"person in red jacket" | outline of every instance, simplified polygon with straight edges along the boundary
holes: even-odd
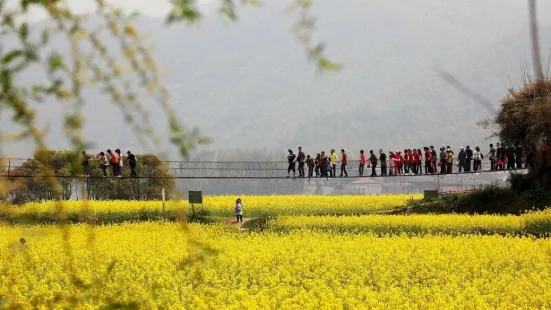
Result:
[[[412,169],[414,174],[418,174],[419,173],[418,168],[420,164],[420,155],[417,150],[414,150],[412,155],[413,159],[413,169]]]
[[[345,177],[348,177],[347,170],[346,172],[347,159],[347,155],[344,149],[341,149],[341,155],[342,153],[341,162],[341,172],[340,177],[343,177],[343,173]]]
[[[405,174],[409,174],[410,172],[412,160],[412,156],[410,152],[411,151],[407,149],[405,150],[404,151],[404,170]]]
[[[431,174],[433,173],[433,169],[432,164],[433,163],[432,156],[432,152],[428,147],[424,147],[425,153],[425,174]]]
[[[363,176],[365,164],[366,164],[366,158],[364,152],[364,150],[361,150],[360,153],[360,157],[359,172],[359,176]]]

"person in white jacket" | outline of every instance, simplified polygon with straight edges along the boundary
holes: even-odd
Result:
[[[235,208],[235,212],[236,218],[238,223],[242,224],[243,222],[243,205],[240,198],[239,197],[236,201]]]

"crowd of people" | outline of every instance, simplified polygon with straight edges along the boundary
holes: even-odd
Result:
[[[136,170],[136,166],[137,162],[136,157],[131,151],[127,151],[127,153],[125,156],[121,153],[120,149],[116,149],[114,152],[110,149],[108,149],[105,154],[103,151],[98,154],[94,156],[88,154],[84,151],[82,151],[82,160],[81,164],[86,177],[90,177],[90,161],[93,159],[99,159],[100,164],[99,166],[103,173],[103,177],[107,177],[107,171],[110,166],[112,169],[112,176],[117,177],[122,177],[123,162],[127,162],[130,169],[130,177],[138,177]]]
[[[458,173],[481,172],[484,158],[488,159],[490,171],[509,170],[527,168],[534,165],[534,156],[530,151],[526,152],[521,144],[513,145],[507,145],[503,142],[496,145],[490,144],[488,152],[485,156],[477,145],[473,150],[470,146],[461,147],[457,154],[449,146],[441,147],[438,152],[433,145],[422,149],[407,149],[403,151],[391,151],[387,154],[381,149],[376,153],[371,149],[367,155],[364,150],[360,150],[359,157],[358,176],[363,176],[365,168],[371,169],[370,177],[385,176],[432,174],[450,174],[454,172],[454,162]],[[333,148],[327,155],[323,150],[314,157],[305,154],[301,146],[296,154],[289,148],[287,158],[288,165],[287,177],[296,177],[296,169],[298,163],[298,177],[336,177],[338,168],[340,165],[340,177],[348,177],[347,168],[349,164],[348,153],[342,148],[340,152],[340,158]],[[304,169],[307,168],[307,176]]]

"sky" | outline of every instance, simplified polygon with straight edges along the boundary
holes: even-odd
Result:
[[[340,125],[368,107],[383,115],[388,112],[379,107],[386,106],[403,111],[403,105],[415,102],[440,106],[460,106],[462,95],[435,76],[435,68],[445,70],[496,104],[508,88],[519,85],[518,71],[525,60],[530,58],[527,30],[528,20],[527,0],[330,0],[313,0],[313,13],[317,22],[315,32],[316,39],[327,43],[326,50],[329,58],[343,64],[343,70],[335,74],[316,75],[314,66],[308,62],[291,29],[299,14],[286,14],[284,8],[291,0],[262,0],[262,9],[240,10],[238,22],[226,26],[215,11],[223,0],[199,0],[202,13],[208,16],[195,27],[183,25],[164,26],[163,20],[171,7],[170,0],[104,0],[127,11],[138,10],[141,14],[159,19],[143,19],[145,33],[154,32],[150,39],[162,61],[161,68],[169,68],[170,76],[166,84],[171,87],[173,103],[185,123],[197,127],[214,141],[208,148],[228,148],[238,144],[244,147],[277,147],[310,128],[294,128],[302,123],[313,124],[330,113],[343,121],[330,122],[327,132],[341,130]],[[95,0],[64,0],[78,12],[93,12]],[[551,25],[551,0],[539,0],[540,23]],[[127,133],[117,130],[118,134],[104,144],[125,146]],[[438,121],[413,123],[420,132],[432,133]],[[238,113],[245,113],[251,121],[241,122],[229,131],[225,128]],[[27,147],[17,144],[5,149],[25,156],[31,153]],[[267,138],[272,132],[267,128],[285,128],[285,132],[277,134],[283,141]],[[45,13],[34,10],[27,17],[34,22],[45,19]],[[365,116],[357,127],[367,131],[373,129],[365,124],[376,121]],[[96,125],[89,135],[96,140],[106,128]],[[340,102],[338,111],[319,107],[320,102],[328,105]],[[65,141],[51,135],[55,147],[63,149]],[[260,101],[274,108],[267,112],[255,108]],[[476,122],[486,116],[476,114],[468,125],[477,128]],[[104,117],[90,120],[88,125],[105,121]],[[50,114],[44,113],[41,118],[48,122]],[[283,115],[284,109],[291,109],[294,113]],[[14,6],[22,0],[8,0]],[[352,145],[357,141],[352,139],[343,143]],[[522,42],[510,42],[520,36]],[[451,133],[453,139],[464,139]],[[296,141],[307,148],[305,141]],[[542,50],[549,52],[548,43]],[[409,135],[399,138],[408,141]],[[119,116],[117,109],[112,116]],[[114,118],[110,123],[119,124]],[[391,147],[385,144],[377,147]]]
[[[105,0],[114,6],[125,9],[129,12],[136,10],[147,16],[158,17],[166,16],[170,10],[172,5],[170,0]],[[94,0],[65,0],[71,8],[78,12],[93,12],[96,6]],[[44,11],[39,9],[35,9],[30,12],[28,19],[35,22],[45,19],[46,15]],[[215,4],[213,0],[198,0],[197,3],[202,12],[208,12]],[[20,2],[18,0],[10,0],[11,4]]]
[[[124,9],[130,11],[136,10],[147,16],[156,17],[166,16],[172,5],[170,0],[105,0],[113,5]],[[84,12],[90,12],[94,10],[95,6],[95,0],[65,0],[69,4],[71,8]],[[551,9],[551,1],[547,0],[538,0],[537,4],[539,8],[540,21],[546,22],[550,15]],[[223,0],[196,0],[197,5],[204,14],[214,10]],[[519,14],[523,13],[527,6],[527,1],[519,0],[502,0],[503,9],[511,8],[515,7],[519,9]],[[46,16],[44,12],[40,10],[34,10],[29,14],[29,18],[32,22],[43,20]],[[373,1],[387,1],[392,6],[394,1],[398,10],[400,1],[394,0],[370,0]],[[489,12],[488,17],[499,12],[501,8],[496,8],[496,12]],[[441,5],[446,5],[450,0],[441,0]],[[20,0],[8,0],[8,3],[19,3]],[[265,4],[269,2],[269,0],[259,1]],[[280,2],[290,3],[294,0],[289,0]],[[425,0],[418,0],[421,6]],[[315,6],[316,1],[324,1],[322,0],[316,0],[312,2]],[[476,10],[476,5],[472,5],[473,9]],[[477,0],[481,2],[486,0]],[[465,1],[466,4],[470,1]],[[241,2],[239,0],[234,2]]]

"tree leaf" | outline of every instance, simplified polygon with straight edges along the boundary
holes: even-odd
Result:
[[[4,64],[8,64],[13,60],[23,55],[23,51],[21,50],[13,50],[4,56],[1,61],[3,65]]]
[[[28,36],[29,31],[29,27],[27,23],[23,23],[19,28],[19,35],[22,40],[26,40]]]
[[[57,70],[63,66],[63,59],[61,55],[57,53],[54,53],[49,57],[48,62],[49,69],[49,73],[51,73]]]
[[[49,40],[49,33],[48,29],[44,29],[42,32],[41,37],[41,45],[43,45],[43,46],[47,44]]]
[[[173,7],[166,20],[166,24],[170,24],[174,22],[185,21],[190,23],[194,23],[198,21],[201,17],[200,13],[196,7],[194,0],[173,0]]]

